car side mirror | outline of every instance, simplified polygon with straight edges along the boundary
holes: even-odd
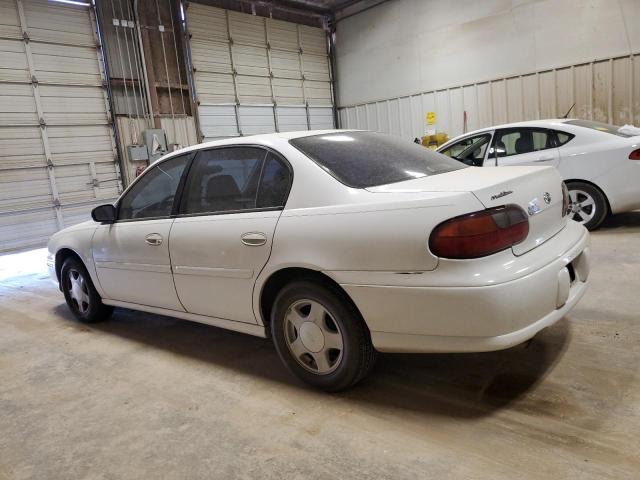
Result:
[[[106,205],[101,205],[93,209],[91,213],[92,218],[95,222],[102,223],[114,223],[116,219],[116,208],[111,204],[104,204]]]

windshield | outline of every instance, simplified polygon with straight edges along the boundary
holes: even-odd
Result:
[[[620,127],[613,125],[600,122],[585,120],[571,120],[564,123],[600,131],[622,137],[629,138],[632,136],[627,134],[619,132]]]
[[[368,132],[338,132],[292,139],[290,143],[308,156],[343,184],[356,188],[366,188],[449,172],[466,167],[458,161],[407,140],[387,135]]]

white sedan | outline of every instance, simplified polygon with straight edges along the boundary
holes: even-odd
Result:
[[[92,213],[93,220],[54,234],[49,243],[49,269],[76,318],[89,322],[105,319],[116,306],[178,317],[263,337],[271,336],[283,363],[304,381],[327,390],[343,389],[362,379],[372,367],[377,352],[473,352],[503,349],[524,342],[565,315],[584,294],[588,277],[588,230],[567,217],[568,197],[556,169],[536,167],[492,169],[469,168],[457,161],[397,138],[361,131],[327,131],[272,134],[211,142],[170,153],[149,167],[122,195],[115,204],[97,207]]]
[[[593,121],[570,119],[558,119],[515,123],[497,126],[471,132],[455,138],[440,147],[438,151],[471,166],[549,165],[556,167],[567,184],[571,198],[570,213],[571,218],[583,224],[590,230],[597,228],[609,213],[616,214],[640,208],[640,137],[636,128],[626,132],[619,127]]]

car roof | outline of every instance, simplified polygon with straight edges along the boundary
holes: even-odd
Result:
[[[504,128],[531,127],[547,127],[558,126],[574,119],[570,118],[563,118],[559,119],[548,119],[528,121],[517,122],[505,124],[496,125],[480,129],[466,133],[460,136],[465,136],[476,133],[492,130]]]
[[[170,158],[176,155],[187,153],[195,150],[199,150],[214,147],[229,145],[258,144],[263,145],[267,145],[275,139],[286,140],[286,141],[297,138],[334,133],[359,131],[355,129],[329,129],[325,130],[312,130],[296,131],[261,134],[245,136],[235,136],[201,143],[182,148],[167,154],[154,161],[153,163]]]

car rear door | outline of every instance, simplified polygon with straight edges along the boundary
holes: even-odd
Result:
[[[492,146],[489,152],[489,158],[494,159],[497,166],[517,165],[550,166],[558,167],[560,157],[556,143],[555,133],[551,130],[542,128],[522,127],[498,129],[493,138]]]
[[[257,146],[230,146],[199,151],[187,177],[179,211],[171,230],[169,246],[174,280],[179,299],[187,312],[219,318],[250,323],[257,322],[252,307],[253,288],[257,277],[269,258],[275,229],[289,191],[292,176],[289,164],[273,151]]]

